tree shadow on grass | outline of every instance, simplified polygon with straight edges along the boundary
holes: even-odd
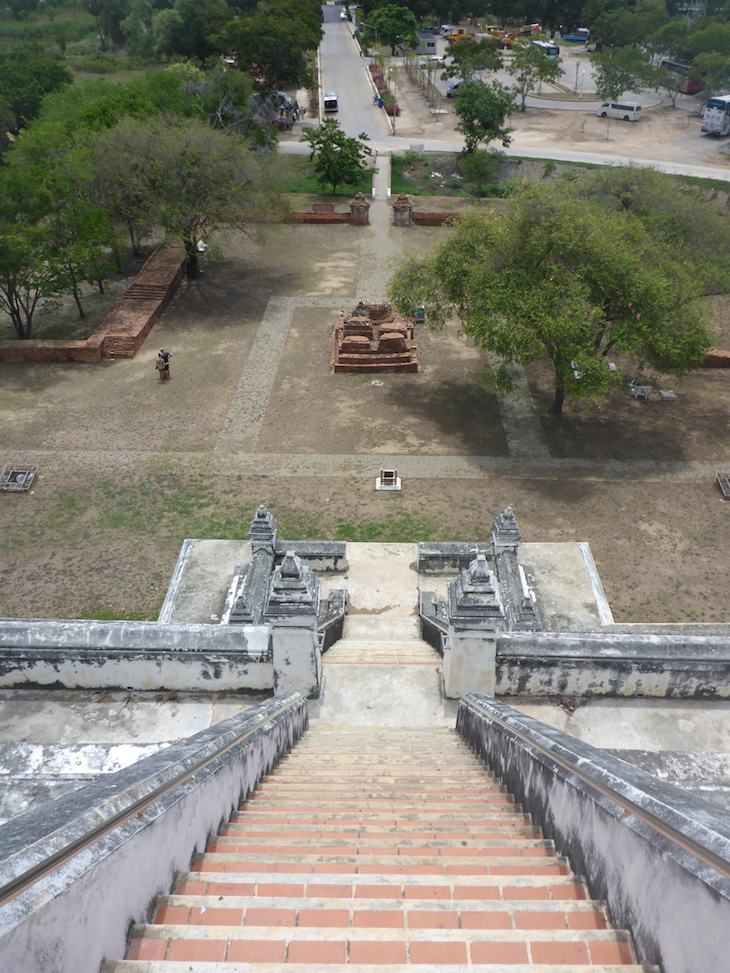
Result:
[[[427,384],[399,385],[388,390],[388,398],[392,401],[394,411],[407,411],[414,419],[432,423],[442,436],[451,440],[464,454],[482,456],[508,456],[509,452],[503,429],[496,395],[477,380],[457,379],[447,379]],[[419,428],[419,434],[424,435],[426,430]]]

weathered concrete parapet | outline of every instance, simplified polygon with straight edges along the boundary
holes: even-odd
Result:
[[[350,222],[355,225],[369,225],[369,215],[370,201],[359,191],[349,203],[350,209]]]
[[[123,956],[130,925],[144,921],[154,897],[169,890],[173,874],[189,867],[192,854],[204,848],[208,839],[302,735],[309,721],[306,701],[293,694],[271,699],[178,742],[115,773],[107,774],[66,796],[21,815],[1,827],[0,886],[18,883],[21,890],[0,909],[0,951],[3,971],[98,973],[106,957]],[[221,635],[231,636],[216,626],[205,626]]]
[[[300,558],[289,550],[272,575],[264,618],[271,627],[271,639],[273,658],[275,692],[297,691],[306,696],[319,696],[321,683],[321,653],[317,622],[319,609],[319,582],[311,570],[302,564]]]
[[[452,698],[480,687],[492,687],[478,690],[493,693],[496,685],[496,635],[507,626],[499,594],[485,555],[479,554],[448,588],[448,611],[449,625],[445,643],[443,670],[446,695]]]
[[[413,202],[406,193],[400,193],[392,203],[393,215],[393,225],[398,226],[412,226],[412,221]]]
[[[529,717],[493,699],[476,694],[460,702],[456,730],[504,784],[533,821],[570,861],[575,873],[585,876],[592,899],[606,900],[613,927],[632,931],[638,964],[655,964],[667,973],[707,973],[727,968],[728,932],[730,928],[730,883],[726,875],[730,856],[730,829],[726,812],[557,729]]]

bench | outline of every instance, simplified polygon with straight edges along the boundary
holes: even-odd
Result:
[[[632,395],[634,399],[639,399],[648,400],[654,388],[650,386],[632,385],[631,388]]]

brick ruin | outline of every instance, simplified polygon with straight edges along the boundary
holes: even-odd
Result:
[[[419,372],[419,362],[415,336],[415,323],[413,319],[397,315],[389,302],[360,302],[350,315],[341,314],[333,329],[331,363],[335,373],[344,372],[394,371]]]

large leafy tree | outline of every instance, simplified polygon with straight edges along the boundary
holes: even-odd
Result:
[[[621,97],[625,91],[638,91],[654,82],[654,74],[649,53],[641,49],[631,46],[604,50],[591,55],[591,62],[594,68],[596,91],[600,98],[615,100]]]
[[[153,17],[152,36],[152,46],[156,55],[166,57],[176,56],[193,59],[203,62],[208,58],[220,53],[220,47],[215,38],[233,18],[234,13],[224,0],[176,0],[169,10],[164,10]]]
[[[396,48],[401,45],[415,45],[417,24],[415,15],[408,7],[400,6],[392,3],[374,10],[368,14],[367,24],[376,31],[378,41],[390,46],[392,55],[396,55]]]
[[[371,149],[366,145],[367,137],[364,133],[357,138],[347,137],[335,119],[327,119],[320,129],[314,129],[304,133],[303,138],[312,148],[310,159],[314,161],[314,167],[318,180],[322,186],[331,185],[334,194],[338,185],[355,183],[367,164],[367,158],[371,153]]]
[[[73,74],[67,67],[30,48],[22,46],[0,55],[0,95],[5,106],[6,120],[13,121],[14,127],[10,130],[16,135],[39,114],[45,96],[73,83]]]
[[[710,204],[665,182],[663,195],[653,173],[647,177],[631,169],[583,178],[582,186],[528,184],[511,199],[505,215],[471,213],[430,257],[407,261],[392,278],[391,297],[402,310],[424,303],[436,322],[455,312],[468,336],[503,362],[496,375],[498,385],[509,387],[509,366],[547,356],[554,370],[554,399],[551,411],[560,416],[566,395],[602,398],[616,377],[609,367],[609,355],[629,354],[664,370],[681,374],[700,362],[711,340],[704,323],[703,298],[710,290],[729,289],[728,226]],[[708,250],[712,249],[711,266],[703,266]],[[707,237],[699,252],[692,245]],[[648,191],[651,202],[642,198],[642,188]]]
[[[261,84],[264,89],[273,90],[285,84],[303,85],[309,80],[310,72],[306,43],[296,22],[286,22],[281,20],[278,15],[257,10],[253,15],[230,23],[216,38],[222,50],[234,57],[240,68],[247,72]]]
[[[98,204],[103,204],[139,238],[147,235],[153,226],[162,226],[168,238],[182,241],[186,251],[188,276],[195,277],[198,272],[198,244],[220,225],[243,226],[276,213],[281,205],[276,188],[276,174],[272,156],[254,152],[238,134],[214,130],[197,119],[126,119],[107,131],[90,134],[86,142],[84,159],[78,164],[87,166],[90,192]]]
[[[473,152],[481,145],[499,139],[505,147],[512,141],[505,123],[514,110],[515,104],[515,92],[498,82],[487,83],[478,81],[468,81],[460,87],[456,101],[455,112],[460,119],[455,128],[465,137],[465,151],[469,153]]]
[[[515,78],[521,100],[521,111],[525,112],[527,95],[533,91],[543,82],[557,81],[561,74],[560,61],[556,58],[550,57],[540,48],[528,42],[522,41],[516,41],[512,48],[514,56],[507,69],[510,74]]]
[[[499,70],[502,64],[496,41],[483,40],[476,42],[456,44],[449,49],[449,61],[442,74],[442,78],[461,78],[465,80],[481,80],[485,73]]]

